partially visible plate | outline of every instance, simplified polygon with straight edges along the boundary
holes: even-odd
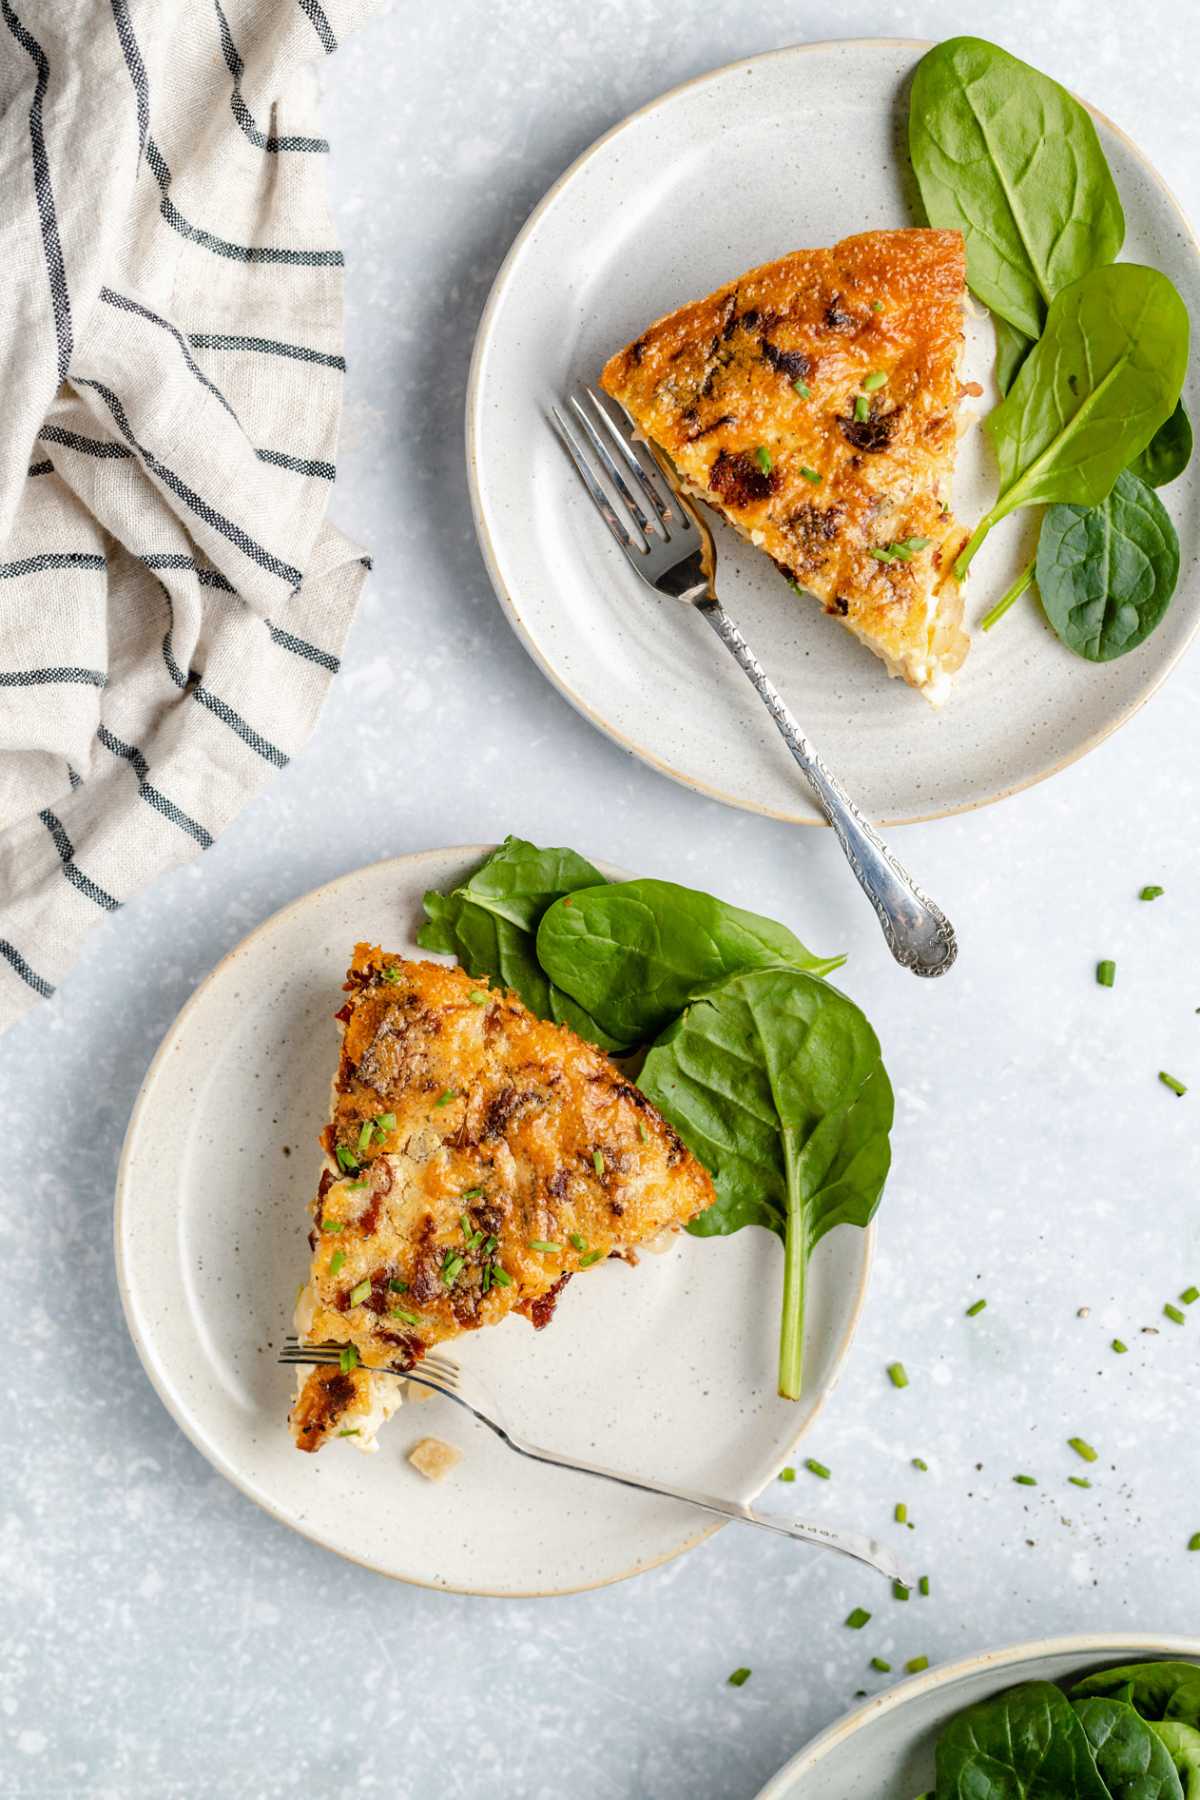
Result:
[[[978,1655],[915,1677],[868,1701],[814,1739],[763,1787],[757,1800],[910,1800],[933,1789],[935,1744],[942,1730],[961,1710],[1027,1680],[1067,1683],[1104,1667],[1167,1658],[1200,1661],[1200,1639],[1115,1634],[1071,1637],[1038,1641]]]
[[[477,846],[402,857],[344,876],[278,912],[222,961],[180,1013],[152,1062],[131,1118],[117,1183],[117,1275],[131,1333],[149,1376],[182,1430],[224,1475],[276,1518],[336,1552],[390,1575],[433,1587],[501,1595],[554,1594],[602,1584],[652,1567],[699,1542],[717,1527],[695,1510],[519,1459],[448,1400],[399,1409],[371,1457],[336,1441],[314,1456],[295,1450],[286,1425],[293,1375],[274,1361],[308,1264],[308,1218],[338,1041],[333,1020],[352,947],[361,938],[413,956],[423,891],[460,881],[487,851]],[[612,1263],[571,1284],[544,1334],[515,1317],[454,1346],[464,1367],[478,1360],[517,1431],[568,1454],[745,1500],[772,1479],[818,1411],[846,1355],[864,1299],[873,1236],[846,1227],[826,1236],[814,1255],[808,1293],[804,1400],[795,1406],[776,1397],[777,1317],[784,1259],[772,1234],[750,1228],[727,1240],[680,1237],[665,1255],[645,1255],[636,1271]],[[465,1459],[446,1482],[433,1486],[407,1465],[406,1452],[423,1435],[441,1436],[463,1448]]]
[[[916,218],[906,141],[908,80],[927,44],[905,40],[863,40],[789,47],[701,76],[644,107],[588,149],[534,210],[498,275],[478,334],[467,400],[468,467],[479,539],[495,588],[513,626],[544,672],[586,717],[634,754],[683,783],[732,804],[796,822],[820,822],[807,788],[741,674],[702,621],[645,590],[608,537],[547,423],[548,408],[660,314],[794,248],[827,245],[855,231],[908,225]],[[1180,588],[1165,620],[1144,646],[1111,664],[1090,665],[1062,648],[1029,597],[988,636],[975,631],[973,649],[944,709],[936,714],[809,600],[795,597],[761,554],[718,525],[718,591],[812,738],[868,815],[887,822],[936,817],[996,800],[1059,770],[1100,742],[1146,700],[1182,653],[1200,621],[1200,489],[1195,466],[1161,495],[1180,529]],[[1176,283],[1194,321],[1200,321],[1200,249],[1177,203],[1146,158],[1109,120],[1093,114],[1127,214],[1124,259],[1158,266]],[[967,623],[977,623],[1032,553],[1037,519],[1025,512],[998,526],[974,562],[967,592]],[[953,501],[958,518],[972,524],[991,506],[997,484],[982,430],[963,436]],[[994,403],[992,322],[979,309],[969,322],[966,375],[985,385],[979,416]]]

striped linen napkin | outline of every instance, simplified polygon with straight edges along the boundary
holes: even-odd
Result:
[[[342,268],[326,198],[326,142],[317,134],[315,63],[376,7],[366,0],[73,0],[0,0],[0,256],[6,297],[0,331],[0,1030],[56,986],[81,953],[88,932],[153,877],[205,848],[306,739],[331,681],[368,562],[327,520],[343,391]]]

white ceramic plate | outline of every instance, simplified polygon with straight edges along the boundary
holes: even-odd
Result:
[[[1067,1637],[1030,1643],[980,1655],[920,1675],[872,1699],[820,1735],[794,1757],[761,1791],[758,1800],[856,1800],[911,1800],[933,1787],[935,1743],[941,1731],[959,1711],[1026,1680],[1069,1682],[1102,1667],[1161,1658],[1200,1660],[1200,1639],[1128,1635]]]
[[[547,675],[592,723],[663,772],[730,803],[801,823],[818,820],[808,791],[743,676],[700,620],[649,594],[608,537],[547,423],[547,406],[580,381],[594,382],[605,359],[661,314],[794,247],[827,245],[852,232],[914,222],[906,133],[908,78],[927,45],[911,41],[867,40],[793,47],[724,68],[678,88],[634,114],[580,157],[533,212],[498,275],[478,335],[467,401],[468,464],[479,539],[497,592],[519,636]],[[1140,649],[1108,665],[1088,665],[1059,645],[1030,597],[975,645],[946,708],[936,714],[811,602],[792,595],[763,556],[718,526],[719,592],[807,729],[867,813],[885,821],[933,817],[992,801],[1048,775],[1099,743],[1155,690],[1200,622],[1200,490],[1194,468],[1162,495],[1180,530],[1180,589],[1163,624]],[[1113,124],[1095,117],[1128,217],[1124,258],[1156,265],[1177,283],[1194,321],[1200,322],[1200,252],[1177,203],[1141,153]],[[1035,515],[1025,513],[998,526],[973,565],[966,604],[969,624],[987,612],[1032,551]],[[953,500],[958,518],[972,523],[992,504],[996,478],[978,427],[963,437]],[[969,324],[966,374],[986,385],[979,416],[994,403],[991,321],[983,315]]]
[[[118,1178],[116,1228],[118,1277],[129,1326],[147,1372],[178,1424],[223,1474],[281,1521],[357,1562],[424,1585],[504,1595],[557,1593],[605,1583],[644,1570],[696,1544],[715,1527],[705,1514],[520,1459],[447,1400],[400,1408],[371,1457],[339,1442],[310,1457],[295,1450],[286,1425],[293,1375],[274,1361],[307,1267],[308,1214],[338,1043],[333,1018],[353,943],[362,938],[414,956],[423,891],[460,881],[487,851],[480,846],[402,857],[343,877],[278,912],[226,957],[184,1008],[155,1056],[131,1118]],[[478,1358],[514,1427],[537,1442],[617,1467],[748,1500],[772,1479],[818,1411],[848,1349],[865,1294],[872,1234],[843,1228],[825,1238],[813,1258],[807,1312],[805,1400],[794,1406],[774,1394],[782,1257],[775,1239],[759,1229],[708,1241],[682,1236],[665,1256],[645,1255],[636,1271],[612,1263],[571,1284],[548,1331],[537,1334],[519,1317],[454,1346],[465,1367]],[[441,1436],[464,1449],[465,1459],[446,1482],[433,1486],[408,1467],[405,1452],[423,1435]]]

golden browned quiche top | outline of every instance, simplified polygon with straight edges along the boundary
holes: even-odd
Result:
[[[655,322],[605,366],[600,383],[626,408],[642,434],[667,453],[686,485],[771,557],[790,582],[814,595],[897,673],[936,703],[969,648],[953,562],[967,535],[948,511],[956,439],[965,291],[965,248],[958,232],[912,229],[862,233],[823,250],[801,250],[760,268]]]
[[[548,1323],[565,1283],[610,1255],[633,1259],[633,1247],[690,1220],[715,1197],[711,1179],[649,1102],[602,1053],[564,1027],[540,1020],[515,997],[453,967],[401,959],[360,943],[351,964],[331,1122],[322,1135],[327,1161],[314,1205],[311,1275],[297,1305],[297,1324],[303,1339],[346,1344],[345,1367],[312,1370],[292,1412],[292,1431],[301,1449],[317,1449],[333,1431],[370,1437],[380,1416],[380,1382],[362,1364],[409,1370],[431,1346],[520,1311],[538,1328]]]

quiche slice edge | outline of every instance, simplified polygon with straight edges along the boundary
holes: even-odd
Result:
[[[537,1330],[547,1325],[568,1281],[612,1256],[636,1263],[636,1249],[688,1222],[715,1198],[711,1178],[653,1106],[602,1053],[566,1028],[537,1018],[516,996],[447,964],[405,959],[360,942],[348,972],[329,1122],[321,1133],[324,1165],[312,1211],[310,1274],[297,1299],[295,1321],[300,1341],[343,1344],[342,1364],[303,1369],[289,1422],[298,1448],[314,1451],[334,1436],[347,1436],[358,1449],[374,1450],[376,1433],[404,1398],[404,1374],[432,1347],[521,1311]]]
[[[949,500],[963,387],[959,380],[966,300],[965,251],[959,232],[915,228],[861,233],[825,250],[801,250],[761,266],[655,321],[605,365],[599,383],[630,414],[640,435],[666,453],[687,490],[768,555],[795,589],[812,594],[896,674],[938,706],[969,649],[954,561],[969,535],[950,513]]]

